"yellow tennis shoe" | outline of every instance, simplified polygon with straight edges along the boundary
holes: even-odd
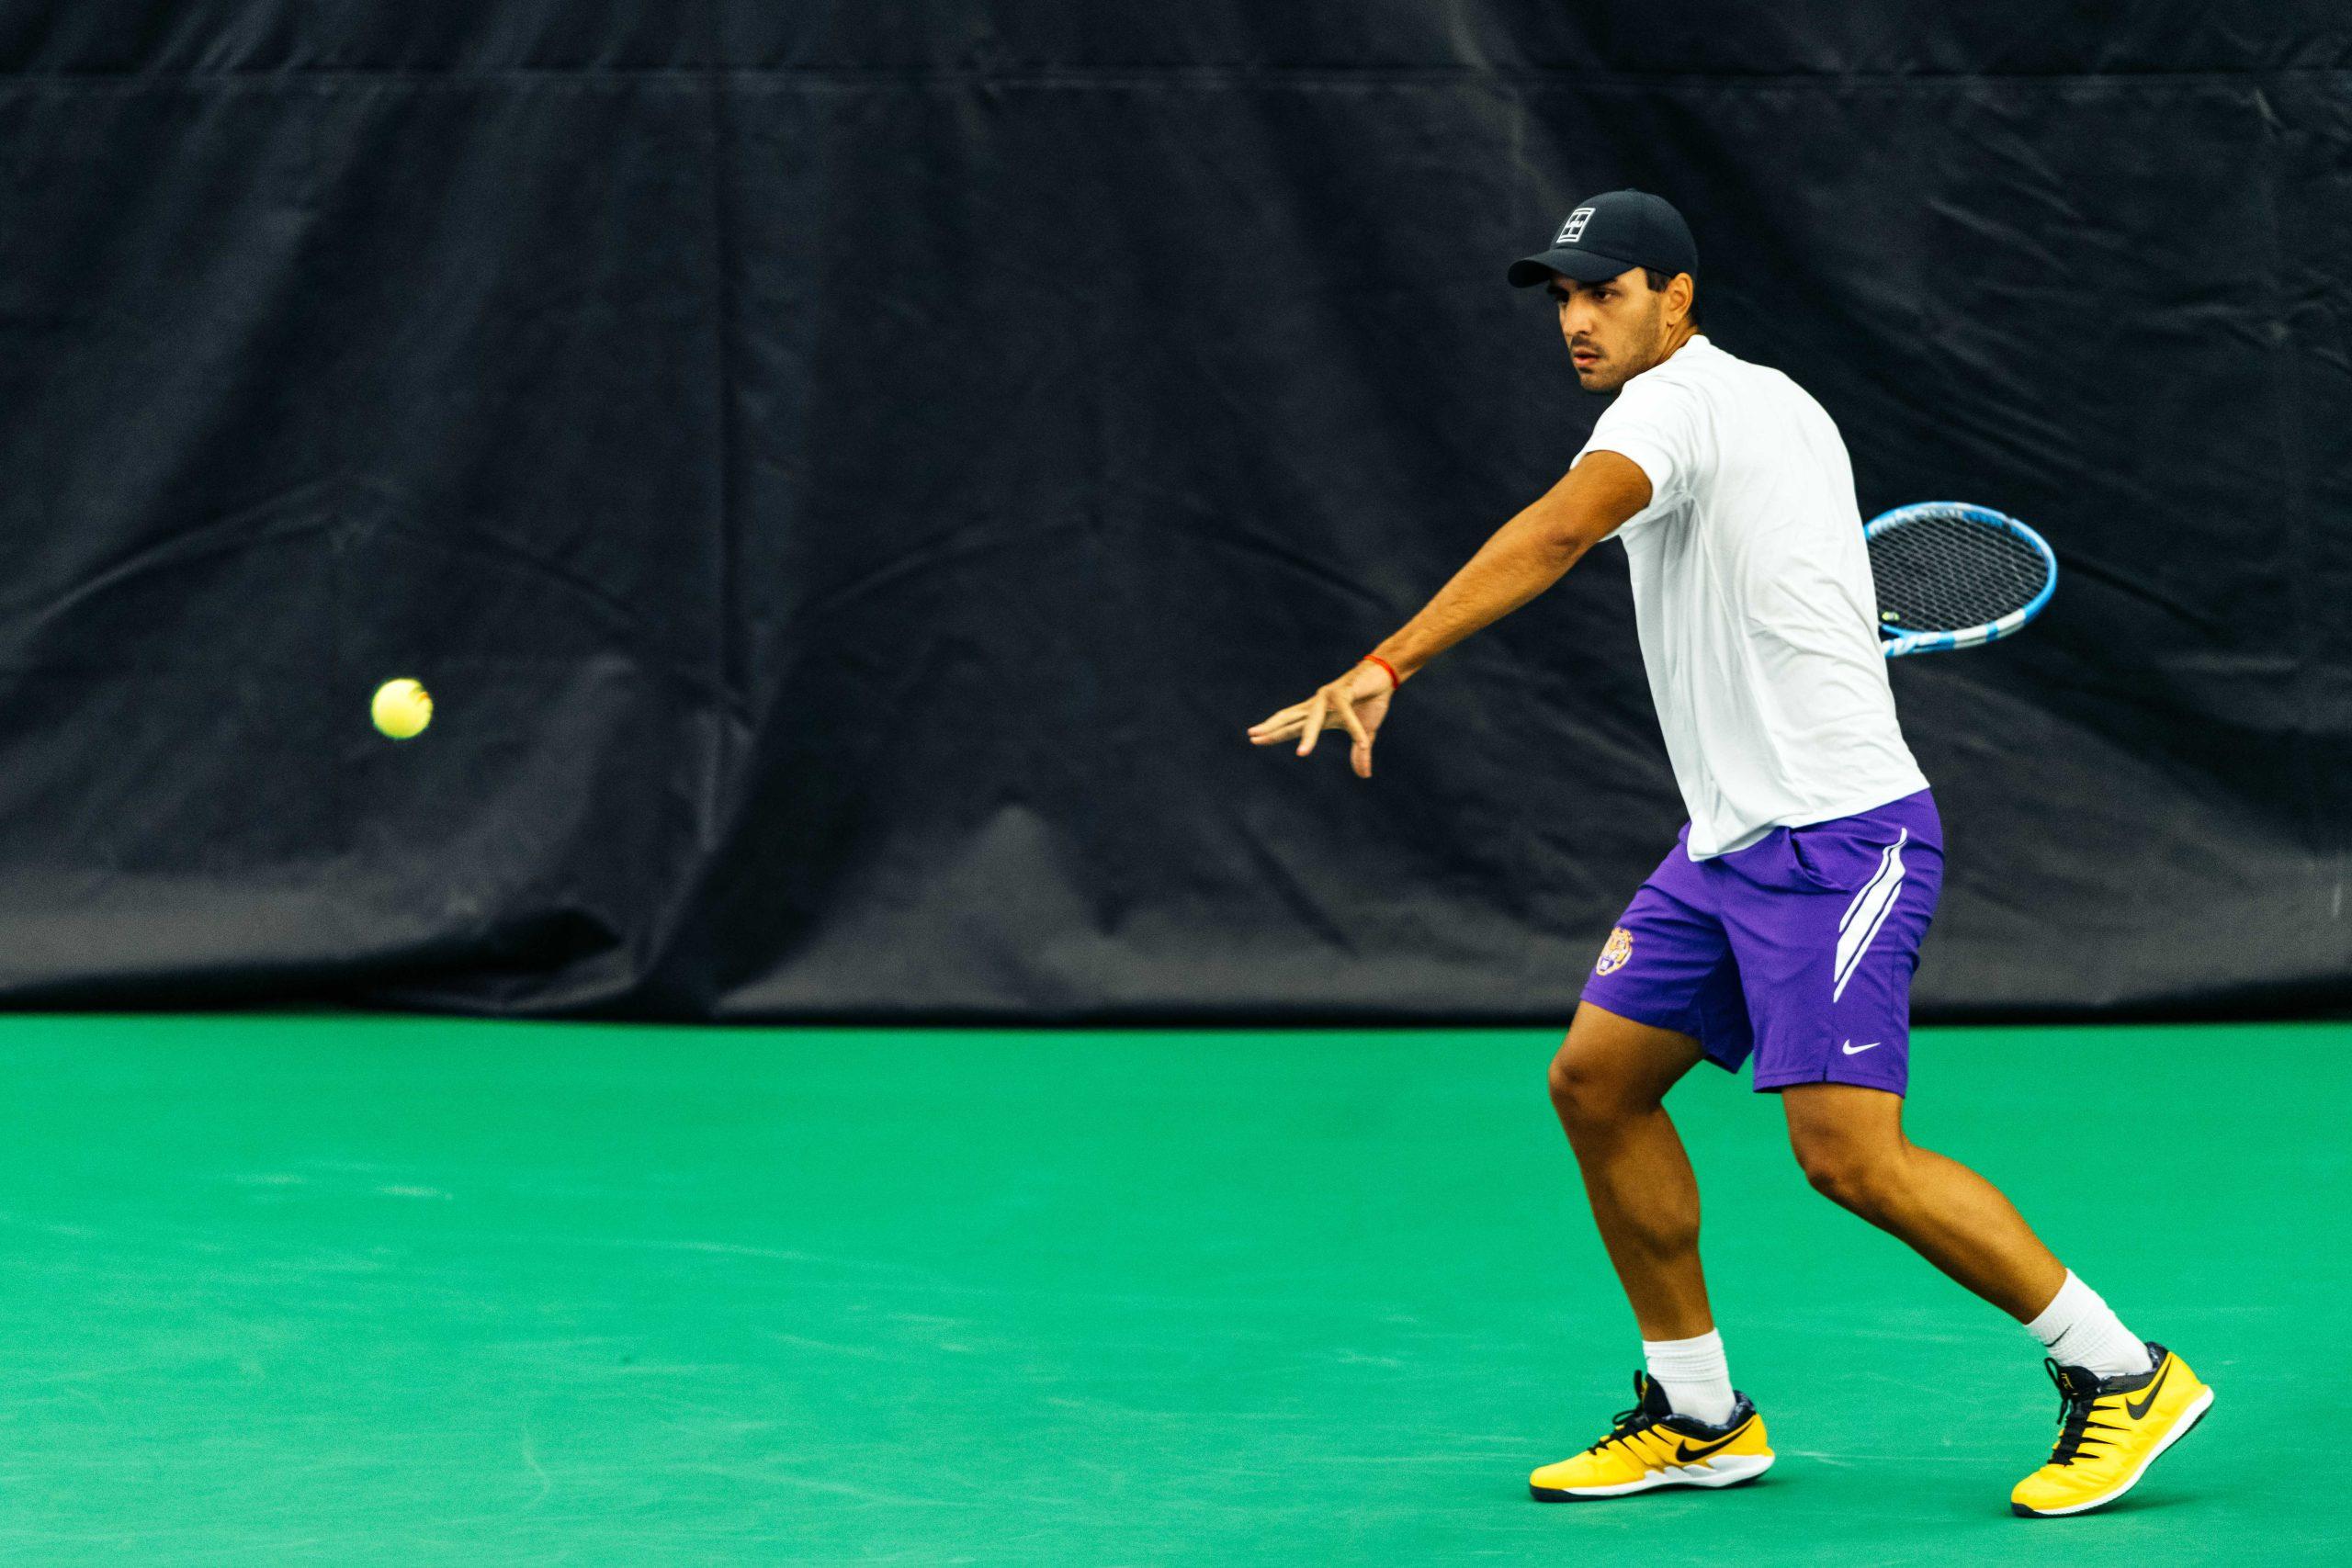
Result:
[[[2146,1346],[2154,1366],[2147,1373],[2100,1380],[2085,1369],[2045,1362],[2061,1393],[2060,1434],[2048,1462],[2017,1485],[2012,1494],[2012,1510],[2018,1516],[2042,1517],[2080,1514],[2110,1504],[2132,1488],[2155,1459],[2186,1435],[2208,1411],[2214,1396],[2178,1357],[2152,1341]]]
[[[1770,1467],[1775,1457],[1767,1445],[1765,1428],[1750,1400],[1740,1394],[1728,1422],[1715,1427],[1673,1413],[1663,1388],[1639,1371],[1634,1375],[1636,1406],[1615,1416],[1610,1433],[1580,1454],[1534,1471],[1530,1477],[1531,1495],[1539,1501],[1561,1501],[1616,1496],[1666,1486],[1683,1485],[1719,1488],[1752,1481]]]

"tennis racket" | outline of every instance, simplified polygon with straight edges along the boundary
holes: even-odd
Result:
[[[1891,658],[1983,645],[2018,631],[2042,612],[2054,593],[2058,564],[2050,545],[2029,525],[1990,508],[1953,502],[1930,502],[1904,506],[1883,513],[1864,525],[1880,611],[1883,653]]]

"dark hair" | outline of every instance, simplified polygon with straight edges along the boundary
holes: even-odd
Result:
[[[1643,267],[1645,280],[1652,292],[1663,293],[1675,275],[1652,267]],[[1689,322],[1695,328],[1701,324],[1696,291],[1695,276],[1693,281],[1694,286],[1691,304],[1688,316]]]

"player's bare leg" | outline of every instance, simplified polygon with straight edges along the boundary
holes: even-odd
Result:
[[[2213,1394],[2177,1354],[2130,1334],[2102,1299],[2057,1261],[1999,1190],[1966,1166],[1910,1143],[1901,1126],[1902,1099],[1885,1089],[1816,1082],[1789,1087],[1782,1094],[1792,1145],[1813,1185],[1838,1203],[1904,1241],[1951,1278],[2022,1322],[2051,1349],[2050,1368],[2063,1397],[2061,1432],[2049,1461],[2013,1489],[2012,1509],[2029,1517],[2071,1516],[2105,1506],[2132,1489],[2151,1463],[2199,1422]]]
[[[1700,1206],[1696,1179],[1682,1143],[1662,1104],[1666,1093],[1701,1059],[1700,1043],[1689,1035],[1636,1022],[1587,1003],[1580,1004],[1566,1041],[1550,1065],[1551,1100],[1575,1152],[1598,1228],[1645,1340],[1677,1340],[1707,1334],[1713,1327],[1698,1249]]]
[[[1663,1486],[1726,1487],[1753,1481],[1775,1461],[1755,1405],[1731,1389],[1720,1337],[1714,1334],[1698,1252],[1699,1197],[1695,1175],[1662,1101],[1667,1092],[1702,1058],[1699,1043],[1686,1034],[1638,1023],[1587,1002],[1580,1007],[1549,1075],[1554,1104],[1577,1156],[1599,1229],[1640,1325],[1646,1370],[1635,1378],[1636,1402],[1597,1444],[1530,1474],[1531,1495],[1543,1501],[1619,1496]]]
[[[2057,1295],[2067,1269],[2045,1247],[2008,1200],[1986,1179],[1961,1163],[1909,1142],[1901,1125],[1902,1097],[1885,1090],[1843,1083],[1793,1085],[1782,1091],[1783,1107],[1796,1156],[1815,1189],[1849,1211],[1904,1241],[1951,1279],[2023,1323],[2032,1320]]]

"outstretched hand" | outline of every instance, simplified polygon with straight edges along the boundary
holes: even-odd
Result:
[[[1395,689],[1386,671],[1368,660],[1317,690],[1311,698],[1281,710],[1248,729],[1253,746],[1274,745],[1297,737],[1297,754],[1304,757],[1313,751],[1321,732],[1328,728],[1347,728],[1352,739],[1351,761],[1354,772],[1363,778],[1371,777],[1373,739],[1387,713]]]

